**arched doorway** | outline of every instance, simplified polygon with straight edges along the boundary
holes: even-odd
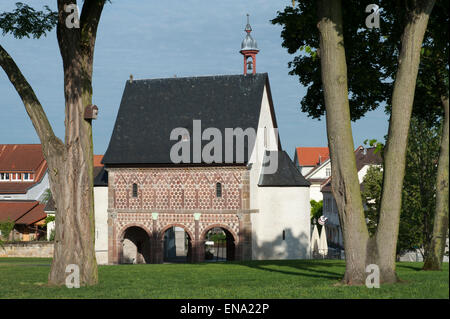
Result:
[[[147,232],[143,228],[136,226],[132,226],[127,228],[124,232],[123,236],[122,249],[122,258],[121,263],[130,264],[142,264],[151,262],[150,252],[150,238]]]
[[[183,227],[177,226],[172,226],[165,229],[163,236],[163,251],[162,249],[163,262],[174,263],[184,263],[192,261],[192,250],[191,235]]]
[[[213,227],[206,231],[204,236],[205,248],[205,262],[226,261],[231,261],[235,260],[236,250],[236,245],[235,238],[231,232],[227,229],[223,227]]]

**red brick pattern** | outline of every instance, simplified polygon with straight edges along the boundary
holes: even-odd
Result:
[[[248,182],[249,175],[246,167],[203,167],[200,168],[108,168],[110,178],[109,187],[109,206],[110,218],[108,223],[111,227],[109,231],[110,263],[120,263],[122,252],[122,242],[124,233],[127,228],[134,226],[140,227],[148,233],[153,253],[152,262],[158,263],[162,261],[163,237],[165,230],[175,226],[184,228],[191,238],[193,250],[193,258],[197,261],[202,261],[204,257],[204,242],[207,231],[215,227],[222,227],[230,232],[235,240],[237,259],[246,258],[252,258],[243,254],[249,241],[243,228],[252,226],[242,224],[242,211],[249,210],[248,203],[249,191]],[[216,183],[221,183],[222,189],[222,197],[216,197]],[[137,184],[137,197],[133,197],[133,184]],[[196,221],[194,215],[200,212],[200,219]]]
[[[228,168],[200,169],[134,169],[117,171],[114,175],[115,209],[145,210],[173,210],[186,209],[207,210],[236,210],[242,208],[242,169]],[[216,197],[216,182],[223,185],[222,197]],[[138,197],[133,197],[132,186],[135,182],[138,186]]]
[[[236,237],[239,233],[239,220],[236,214],[202,214],[200,218],[199,229],[200,235],[200,239],[204,239],[206,232],[215,227],[221,226],[232,232],[231,233]]]

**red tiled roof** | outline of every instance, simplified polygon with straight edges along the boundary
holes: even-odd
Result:
[[[26,193],[28,189],[38,182],[40,182],[47,169],[47,164],[43,155],[41,144],[0,144],[0,172],[29,172],[34,173],[33,182],[0,182],[0,193],[7,194],[22,194]]]
[[[37,205],[30,211],[24,215],[19,219],[16,222],[16,224],[21,224],[30,225],[40,221],[46,218],[47,216],[45,212],[44,213],[45,204],[41,203]]]
[[[101,162],[103,158],[103,155],[94,155],[94,167],[102,167],[104,166]]]
[[[301,166],[315,166],[326,161],[329,157],[329,151],[328,147],[296,147],[296,151],[298,163]]]
[[[42,151],[41,144],[0,144],[0,171],[37,171],[45,160]]]
[[[32,181],[34,182],[0,182],[0,194],[25,194],[29,188],[31,188],[35,183],[36,185],[36,181]]]
[[[24,224],[29,225],[39,221],[47,217],[44,211],[45,204],[42,204],[38,201],[5,201],[1,200],[0,203],[0,221],[5,221],[9,220],[13,221],[17,224]]]

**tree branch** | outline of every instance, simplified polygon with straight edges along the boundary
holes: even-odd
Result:
[[[91,66],[86,71],[92,76],[92,70],[94,51],[97,32],[98,26],[102,12],[106,0],[85,0],[80,17],[81,33],[81,47],[84,57],[86,60],[86,66]]]
[[[44,148],[47,149],[50,147],[61,151],[64,145],[60,139],[56,137],[45,113],[39,101],[32,88],[8,52],[0,45],[0,64],[22,100],[28,114]]]

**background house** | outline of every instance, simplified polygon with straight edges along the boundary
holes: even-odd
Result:
[[[10,240],[21,240],[25,241],[34,240],[46,234],[43,228],[47,214],[43,211],[45,206],[42,202],[46,199],[46,191],[49,187],[47,167],[40,144],[0,144],[0,221],[12,221],[16,224],[10,235]]]
[[[294,156],[294,163],[304,177],[311,183],[310,190],[310,200],[321,201],[323,197],[320,187],[331,175],[331,163],[329,157],[329,151],[328,147],[297,147]]]
[[[343,248],[343,241],[342,232],[340,225],[338,211],[336,203],[332,193],[332,187],[331,183],[332,177],[330,177],[321,185],[321,191],[323,195],[323,215],[329,219],[326,224],[327,238],[329,246]],[[355,151],[355,158],[359,181],[361,189],[364,188],[363,181],[368,169],[372,166],[376,165],[378,166],[382,164],[382,159],[379,152],[375,153],[375,148],[364,148],[363,146],[359,146]]]

